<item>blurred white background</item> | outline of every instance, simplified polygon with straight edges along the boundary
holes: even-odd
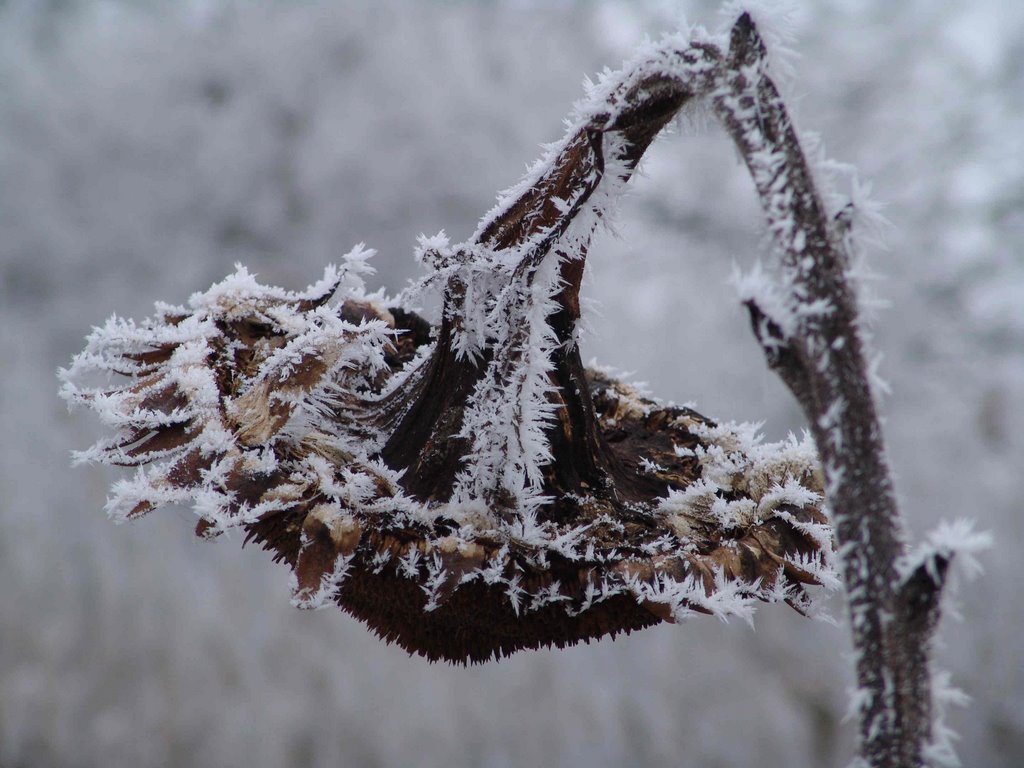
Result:
[[[192,537],[192,512],[167,509],[130,526],[114,527],[101,513],[110,471],[69,467],[69,450],[89,445],[98,429],[87,414],[67,414],[54,374],[81,347],[83,335],[112,312],[143,318],[157,299],[179,303],[244,262],[267,282],[301,289],[359,240],[377,248],[378,283],[396,291],[412,274],[415,235],[442,229],[460,240],[546,142],[557,138],[584,74],[619,63],[644,35],[673,30],[681,19],[720,25],[714,2],[417,2],[0,0],[0,766],[641,766],[844,765],[851,753],[853,724],[842,722],[850,676],[846,628],[805,620],[784,607],[763,608],[755,627],[701,620],[562,651],[532,652],[474,669],[432,665],[378,642],[358,623],[337,611],[299,612],[289,606],[286,570],[237,540],[206,544]],[[960,621],[945,621],[939,659],[975,702],[950,714],[966,765],[1015,766],[1024,762],[1024,570],[1017,555],[1024,528],[1018,489],[1024,464],[1024,4],[978,1],[831,0],[795,14],[796,74],[789,89],[800,125],[823,134],[829,156],[855,164],[887,208],[889,251],[871,253],[876,292],[892,304],[876,317],[876,340],[893,393],[885,404],[891,455],[909,525],[918,536],[941,518],[972,517],[997,536],[983,577],[959,590]],[[734,264],[749,268],[756,256],[760,224],[750,183],[720,129],[678,129],[654,146],[618,221],[619,237],[601,236],[590,261],[591,328],[583,355],[634,373],[661,397],[694,402],[710,416],[761,421],[772,439],[802,426],[796,405],[765,367],[728,280]]]

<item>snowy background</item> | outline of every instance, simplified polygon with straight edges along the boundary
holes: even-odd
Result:
[[[156,299],[180,302],[244,262],[266,282],[301,289],[359,240],[378,249],[379,284],[398,289],[411,274],[414,237],[441,229],[460,240],[546,142],[557,138],[584,74],[621,61],[644,35],[673,29],[681,16],[715,27],[716,2],[489,3],[0,0],[0,717],[0,766],[392,766],[843,765],[850,755],[853,725],[842,721],[850,675],[846,629],[802,619],[783,606],[761,610],[755,628],[705,619],[563,651],[532,652],[476,669],[427,664],[379,641],[340,611],[300,612],[289,606],[286,570],[237,540],[204,543],[192,537],[192,512],[178,508],[117,528],[101,512],[111,472],[69,467],[69,450],[91,444],[98,426],[57,399],[55,371],[81,348],[84,333],[111,313],[146,317]],[[1024,451],[1024,6],[1006,1],[819,2],[795,15],[796,76],[790,89],[801,126],[822,133],[830,156],[855,164],[886,206],[889,251],[874,253],[875,291],[892,304],[877,315],[876,340],[893,393],[885,405],[892,458],[910,526],[918,536],[940,519],[971,515],[998,538],[984,576],[959,590],[960,620],[943,624],[941,661],[975,702],[951,715],[967,765],[1014,766],[1024,761],[1024,570],[1016,553],[1024,533],[1019,490]],[[602,236],[590,259],[590,329],[583,355],[634,373],[661,397],[693,402],[710,416],[762,421],[773,439],[801,426],[796,405],[765,368],[728,280],[734,264],[749,266],[756,256],[759,221],[751,185],[720,129],[683,126],[654,146],[618,221],[619,237]]]

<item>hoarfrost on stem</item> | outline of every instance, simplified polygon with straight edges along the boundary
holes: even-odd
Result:
[[[827,497],[834,516],[839,562],[848,598],[859,686],[854,701],[860,719],[861,759],[871,766],[919,765],[946,752],[949,740],[933,704],[931,650],[951,548],[939,553],[933,542],[910,556],[897,506],[877,411],[877,394],[886,390],[876,371],[878,359],[866,354],[868,340],[857,298],[860,249],[851,229],[850,204],[836,210],[835,199],[823,197],[797,131],[770,75],[765,46],[749,16],[743,15],[731,32],[729,63],[712,98],[715,110],[734,140],[754,180],[767,221],[774,259],[774,276],[766,280],[760,274],[741,283],[754,330],[770,366],[777,371],[803,408],[822,459]],[[967,554],[985,544],[984,538],[965,536]]]

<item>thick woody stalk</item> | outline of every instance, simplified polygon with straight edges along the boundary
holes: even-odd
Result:
[[[906,549],[865,355],[855,294],[849,275],[845,224],[828,216],[782,99],[767,72],[765,47],[748,14],[735,23],[720,86],[713,98],[714,109],[735,142],[753,178],[779,259],[780,293],[770,304],[752,297],[747,303],[755,332],[771,366],[790,388],[808,418],[823,466],[849,604],[859,688],[861,756],[871,766],[921,766],[931,730],[931,698],[928,662],[930,642],[938,617],[938,600],[946,565],[927,573],[920,569],[902,580],[898,564]]]

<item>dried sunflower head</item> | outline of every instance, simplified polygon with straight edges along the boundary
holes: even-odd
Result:
[[[833,583],[831,530],[822,509],[821,479],[809,439],[764,445],[749,426],[714,422],[689,409],[660,403],[602,372],[584,369],[575,340],[579,289],[588,244],[653,137],[682,106],[710,90],[720,55],[712,42],[671,39],[592,87],[563,140],[485,218],[470,242],[452,246],[443,236],[421,240],[418,258],[432,270],[424,282],[442,287],[445,307],[434,327],[409,309],[409,294],[392,301],[366,294],[361,278],[370,252],[358,247],[305,293],[263,286],[243,269],[179,307],[161,306],[142,324],[115,318],[94,332],[64,375],[63,397],[93,409],[117,433],[77,457],[138,468],[134,477],[115,483],[107,510],[128,519],[173,502],[193,505],[204,537],[239,527],[292,569],[294,604],[305,608],[337,603],[386,638],[431,659],[479,662],[524,648],[570,644],[700,613],[749,617],[756,601],[784,601],[804,612],[811,604],[805,585]]]

